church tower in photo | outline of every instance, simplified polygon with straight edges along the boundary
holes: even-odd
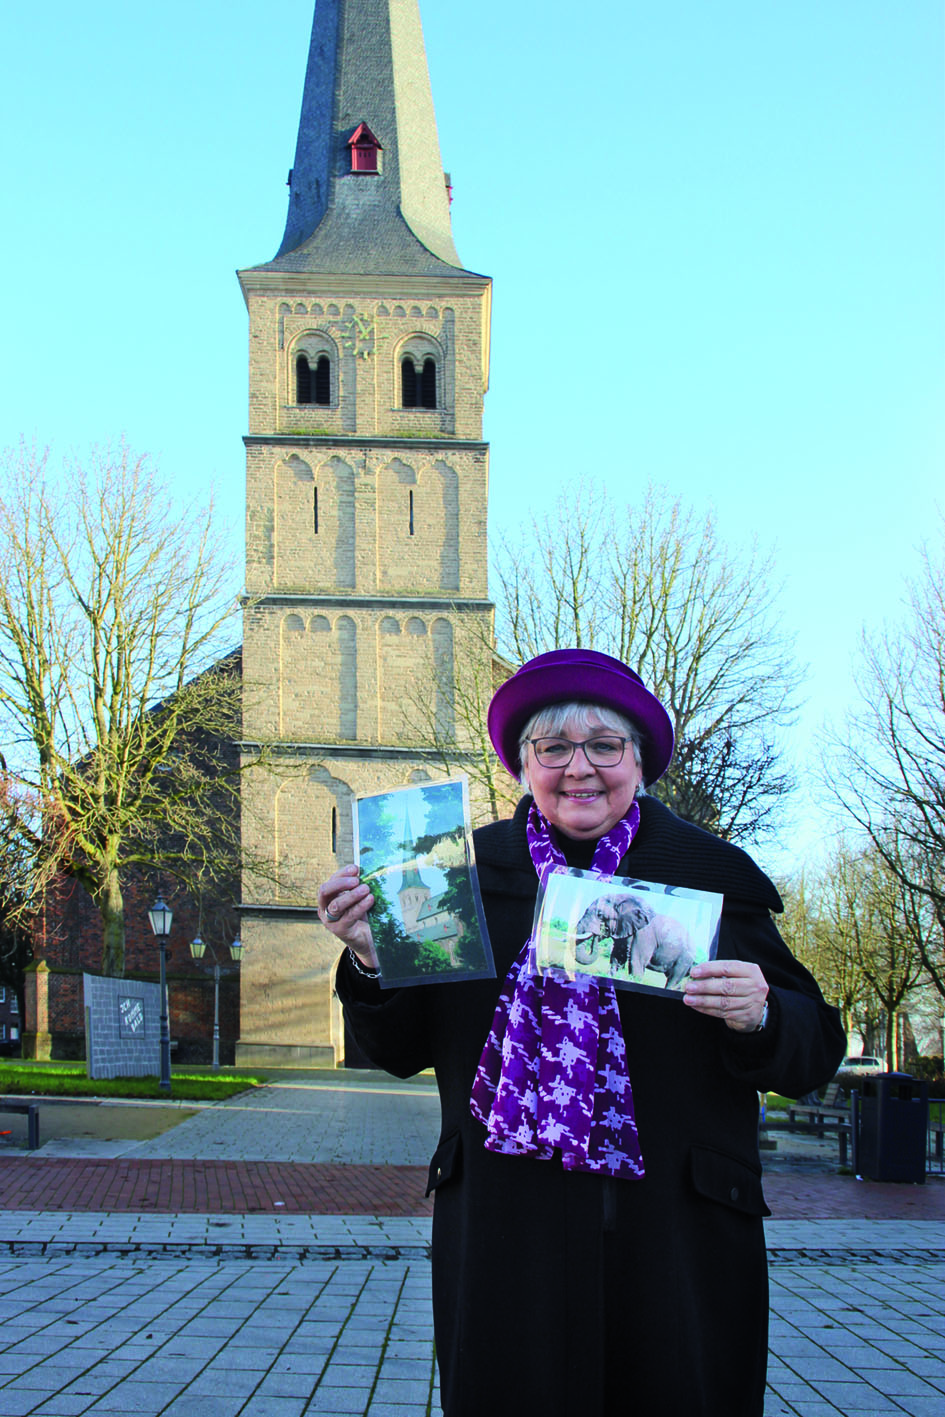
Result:
[[[284,236],[273,260],[238,273],[249,314],[249,431],[247,436],[246,601],[243,644],[244,742],[270,745],[272,770],[249,773],[244,794],[243,833],[249,856],[274,868],[244,875],[239,1064],[335,1063],[344,1053],[340,1014],[331,992],[338,942],[318,922],[315,908],[318,883],[353,857],[352,804],[356,796],[443,775],[430,746],[432,725],[453,729],[452,673],[459,646],[491,644],[492,608],[487,596],[487,445],[482,442],[482,413],[489,363],[490,280],[462,268],[451,235],[449,178],[443,173],[417,0],[317,0]]]

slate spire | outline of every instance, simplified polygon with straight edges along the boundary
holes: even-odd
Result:
[[[288,271],[363,273],[459,274],[463,271],[452,238],[448,198],[441,158],[417,0],[317,0],[307,67],[285,233],[279,251],[267,268]],[[352,171],[352,138],[365,128],[380,146],[378,172]]]

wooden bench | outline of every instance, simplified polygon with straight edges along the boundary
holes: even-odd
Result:
[[[839,1148],[839,1163],[842,1168],[847,1168],[852,1131],[849,1107],[838,1105],[793,1103],[781,1112],[767,1113],[760,1127],[763,1132],[785,1132],[812,1135],[821,1140],[829,1133],[837,1136]]]
[[[797,1126],[806,1130],[813,1130],[818,1137],[823,1138],[827,1129],[833,1130],[845,1123],[849,1124],[850,1114],[849,1107],[830,1107],[825,1105],[813,1106],[804,1106],[796,1104],[787,1109],[789,1123],[791,1127]]]
[[[26,1115],[28,1119],[28,1149],[33,1150],[38,1149],[40,1144],[39,1135],[39,1107],[37,1103],[11,1101],[7,1099],[0,1099],[0,1112],[14,1113]]]

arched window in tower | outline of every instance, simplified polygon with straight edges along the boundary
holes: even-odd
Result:
[[[418,403],[417,392],[417,376],[415,364],[411,357],[405,356],[401,363],[402,401],[402,408],[416,408]]]
[[[310,365],[306,355],[300,353],[296,360],[296,403],[300,405],[312,403],[312,381]]]
[[[313,370],[307,355],[303,353],[296,357],[296,403],[300,405],[317,405],[328,406],[331,402],[331,363],[329,357],[324,354],[318,356]]]
[[[426,357],[423,362],[420,384],[420,403],[423,408],[433,409],[437,408],[436,365],[435,360],[431,357]]]
[[[312,401],[317,405],[329,406],[331,401],[331,369],[329,357],[323,354],[319,356],[315,367],[313,383],[314,389],[314,397]]]
[[[416,328],[404,338],[392,352],[396,361],[391,372],[395,379],[400,381],[400,406],[405,409],[437,410],[447,408],[447,353],[443,345],[430,333]],[[424,318],[418,306],[411,310],[411,315],[419,319]]]
[[[417,364],[412,356],[406,354],[401,362],[401,378],[402,408],[414,408],[437,409],[437,373],[436,360],[431,356],[424,358],[418,373]]]

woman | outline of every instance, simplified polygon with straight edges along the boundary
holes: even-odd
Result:
[[[744,852],[679,819],[641,789],[661,777],[672,757],[673,733],[667,713],[634,672],[608,655],[577,649],[551,652],[530,661],[498,690],[489,709],[489,732],[500,759],[528,790],[511,818],[475,832],[476,863],[498,978],[380,991],[368,915],[373,898],[353,866],[337,872],[319,891],[320,917],[346,945],[336,982],[351,1028],[368,1057],[401,1077],[434,1065],[442,1104],[442,1133],[432,1164],[434,1318],[445,1417],[615,1417],[762,1417],[767,1341],[767,1285],[761,1177],[757,1146],[757,1090],[799,1096],[833,1075],[846,1046],[838,1015],[783,944],[768,914],[783,909],[776,889]],[[718,959],[695,967],[681,1001],[628,990],[533,977],[528,950],[539,881],[558,863],[724,894]]]

